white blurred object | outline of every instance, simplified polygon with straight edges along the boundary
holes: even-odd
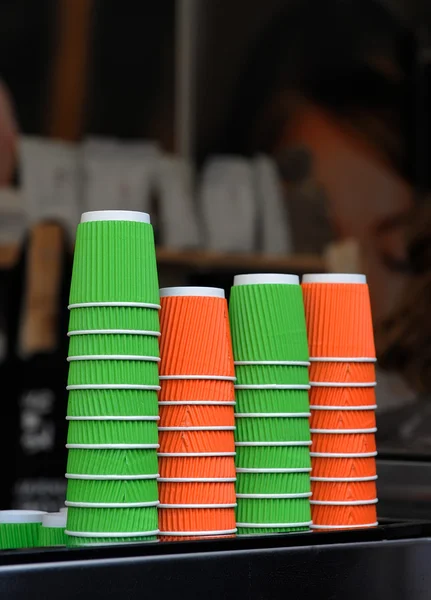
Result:
[[[250,252],[256,249],[257,207],[254,186],[253,170],[249,161],[241,157],[229,156],[224,157],[220,156],[211,158],[205,166],[201,183],[200,198],[204,221],[207,245],[209,249],[225,252]]]
[[[254,161],[254,172],[258,205],[259,209],[260,219],[262,223],[262,249],[264,253],[273,254],[283,254],[285,255],[293,253],[293,245],[291,229],[291,225],[278,171],[275,163],[270,157],[262,155],[257,157]]]
[[[35,137],[24,136],[20,140],[20,159],[21,185],[24,202],[30,225],[45,220],[52,220],[60,222],[69,232],[73,237],[76,229],[81,211],[78,195],[78,150],[74,144]]]
[[[15,244],[19,244],[23,239],[27,226],[27,218],[23,198],[19,190],[12,188],[6,187],[0,189],[0,245]]]
[[[159,152],[158,147],[150,142],[120,142],[114,139],[89,138],[82,145],[80,159],[82,174],[83,211],[116,209],[120,207],[125,210],[149,211],[157,164],[156,160]]]
[[[359,241],[353,238],[349,238],[347,239],[330,243],[326,248],[324,252],[324,258],[327,271],[335,273],[359,273],[363,272],[363,263],[361,255],[361,250]]]
[[[193,170],[190,162],[171,156],[162,156],[158,162],[156,189],[159,197],[159,211],[160,241],[163,246],[181,249],[199,246],[200,241],[196,210],[193,199]]]

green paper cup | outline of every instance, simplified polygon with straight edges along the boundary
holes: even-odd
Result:
[[[129,307],[115,306],[96,306],[94,307],[75,308],[70,310],[69,323],[69,332],[82,331],[93,331],[115,330],[139,331],[160,332],[159,316],[158,311],[150,308]]]
[[[157,479],[125,480],[102,480],[70,479],[69,477],[67,488],[67,502],[92,503],[132,503],[153,502],[158,500],[158,496]]]
[[[310,532],[310,526],[306,526],[304,527],[281,527],[277,528],[257,527],[238,527],[238,532],[237,534],[240,538],[241,536],[264,535],[268,535],[286,533],[291,533]]]
[[[69,366],[68,385],[101,384],[124,384],[156,386],[159,384],[158,363],[141,360],[78,360],[70,362]]]
[[[153,532],[158,530],[158,518],[157,507],[138,508],[81,508],[69,507],[68,511],[67,526],[67,532],[114,533],[123,533],[125,538],[129,532],[135,537],[146,537],[145,532]]]
[[[67,541],[67,546],[72,548],[75,547],[95,547],[111,545],[122,545],[142,543],[158,542],[157,535],[148,536],[126,537],[109,537],[111,536],[103,537],[81,537],[66,535]]]
[[[128,211],[99,211],[83,214],[77,230],[70,294],[70,304],[105,302],[127,302],[159,305],[159,291],[153,229],[147,214]]]
[[[147,357],[159,357],[159,340],[158,336],[123,334],[86,334],[84,335],[74,335],[70,336],[69,345],[69,357],[82,356],[98,356],[102,355],[109,356],[121,355]]]
[[[67,537],[65,533],[67,517],[67,512],[59,512],[57,513],[49,513],[43,516],[42,525],[40,529],[39,542],[39,546],[44,547],[65,546],[67,541]]]
[[[229,308],[233,348],[235,361],[308,361],[308,348],[302,292],[297,276],[288,275],[243,275],[235,277],[231,292]]]
[[[255,384],[265,385],[269,384],[288,385],[309,385],[308,366],[276,365],[235,365],[236,385],[246,385]]]
[[[237,527],[249,526],[248,527],[258,524],[264,525],[268,523],[268,527],[281,527],[286,526],[290,527],[294,523],[307,523],[311,521],[311,515],[310,502],[309,498],[283,499],[275,498],[277,499],[238,499],[238,504],[236,510]]]
[[[247,413],[309,413],[309,401],[308,390],[275,389],[251,389],[241,390],[235,390],[236,405],[235,410],[236,414]]]
[[[141,420],[70,420],[69,424],[67,442],[69,444],[158,444],[158,434],[157,421]]]
[[[149,390],[108,389],[96,390],[82,390],[69,390],[67,413],[69,417],[89,416],[88,417],[101,415],[108,416],[158,416],[158,407],[157,392]]]
[[[117,449],[70,449],[68,453],[67,470],[68,474],[129,476],[147,474],[158,474],[158,467],[157,450],[149,449],[133,449],[129,450]]]
[[[236,446],[236,456],[235,463],[237,468],[269,469],[304,468],[311,468],[310,450],[310,446],[302,445],[304,446]]]
[[[2,510],[0,513],[0,549],[4,550],[7,549],[28,548],[37,547],[39,544],[39,538],[42,519],[45,514],[43,511],[27,510]]]
[[[308,417],[244,417],[238,418],[237,416],[236,421],[235,441],[240,442],[280,442],[311,441],[310,435],[309,422]]]
[[[309,493],[311,489],[310,476],[310,472],[298,473],[243,473],[237,473],[236,490],[237,494],[290,494]]]

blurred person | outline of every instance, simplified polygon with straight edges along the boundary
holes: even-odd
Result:
[[[13,177],[16,165],[17,145],[17,136],[18,130],[13,107],[12,99],[5,85],[0,80],[0,187],[8,185],[11,181]]]

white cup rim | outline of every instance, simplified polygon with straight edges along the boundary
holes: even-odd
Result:
[[[151,219],[148,213],[138,211],[120,210],[102,210],[98,211],[89,211],[82,213],[80,222],[83,223],[103,221],[124,221],[151,224]]]

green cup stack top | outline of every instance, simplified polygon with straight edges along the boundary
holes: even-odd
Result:
[[[231,292],[229,310],[236,375],[236,423],[237,519],[238,535],[267,535],[273,533],[308,531],[311,523],[310,498],[311,493],[310,478],[311,467],[309,451],[311,442],[309,426],[308,371],[309,360],[303,300],[298,276],[293,275],[271,274],[236,275]]]
[[[42,511],[32,510],[0,510],[0,550],[37,547],[39,544],[40,530],[43,517],[46,513]]]
[[[69,423],[67,445],[69,450],[67,468],[67,546],[82,546],[157,541],[157,488],[158,408],[157,399],[160,325],[158,316],[159,290],[153,231],[148,214],[129,211],[101,211],[83,214],[77,233],[70,294],[68,403],[67,416]]]

